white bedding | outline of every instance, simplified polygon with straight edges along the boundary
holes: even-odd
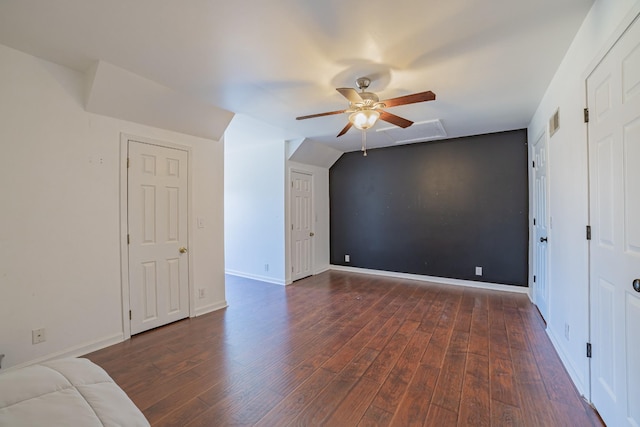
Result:
[[[5,427],[27,426],[31,427],[42,426],[149,426],[148,422],[141,412],[123,391],[102,368],[87,359],[68,358],[31,366],[0,374],[0,426]]]

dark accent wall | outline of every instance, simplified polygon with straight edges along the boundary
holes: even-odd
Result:
[[[331,230],[330,257],[331,264],[432,276],[527,286],[528,266],[528,181],[527,138],[525,129],[505,132],[370,150],[366,158],[359,152],[346,153],[330,168],[330,226]],[[483,276],[475,276],[475,266],[483,267]],[[345,254],[350,255],[350,262],[345,262]]]

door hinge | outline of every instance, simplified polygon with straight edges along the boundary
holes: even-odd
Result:
[[[584,108],[583,112],[584,116],[584,123],[588,123],[589,121],[589,110],[588,108]]]
[[[535,168],[535,161],[532,161],[532,167]]]
[[[586,238],[587,240],[591,240],[591,227],[592,226],[588,225],[586,227]]]
[[[587,358],[591,358],[592,356],[592,347],[591,343],[587,343],[586,346],[586,354]]]
[[[133,311],[129,310],[129,320],[133,319],[132,318],[132,312]]]
[[[536,280],[536,275],[534,275],[533,277],[533,281],[535,284]]]
[[[536,224],[536,220],[534,217],[533,222],[534,227]]]
[[[127,238],[127,244],[130,244],[130,236],[128,233]]]

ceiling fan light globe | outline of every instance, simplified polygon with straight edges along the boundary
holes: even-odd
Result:
[[[374,126],[380,116],[379,112],[375,110],[362,110],[353,113],[349,116],[349,120],[353,125],[355,127],[360,130],[366,130]]]

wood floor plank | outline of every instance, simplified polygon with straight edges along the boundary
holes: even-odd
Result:
[[[515,407],[496,400],[491,400],[491,425],[495,427],[518,427],[526,425],[522,415],[522,412],[519,407]]]
[[[510,406],[519,407],[520,404],[518,396],[513,367],[511,359],[506,359],[495,357],[489,358],[489,370],[491,382],[490,385],[490,395],[492,400],[498,401]]]
[[[456,425],[531,426],[580,425],[602,427],[596,412],[582,401],[546,334],[544,323],[526,295],[344,272],[328,271],[285,287],[232,276],[227,277],[228,308],[143,333],[123,342],[85,356],[104,368],[142,410],[153,426],[199,426],[256,425],[265,426],[310,425],[363,426]]]
[[[489,389],[490,391],[489,366],[489,362],[488,357],[479,355],[470,352],[467,357],[458,421],[458,426],[490,426],[491,421]]]
[[[432,399],[432,403],[440,407],[451,411],[457,414],[459,409],[464,376],[464,371],[467,354],[459,352],[448,352],[445,357],[443,367],[440,373]]]
[[[440,374],[440,369],[424,365],[418,365],[415,374],[397,408],[391,422],[391,426],[397,426],[422,425],[427,418],[431,400]]]
[[[378,407],[371,404],[357,425],[359,427],[374,427],[385,426],[390,424],[393,417],[393,414]]]
[[[373,402],[373,406],[379,408],[392,415],[407,390],[407,388],[419,364],[421,357],[425,350],[425,343],[428,343],[431,334],[424,332],[416,331],[409,342],[382,386],[378,392]]]
[[[384,381],[402,353],[419,324],[418,322],[406,320],[400,327],[384,348],[380,352],[374,361],[364,374],[363,377],[371,380],[381,385]]]
[[[257,426],[270,426],[285,425],[291,422],[294,418],[300,414],[309,403],[313,399],[336,377],[336,374],[324,369],[318,369],[307,379],[299,386],[278,403],[275,407],[256,423]]]
[[[363,416],[380,387],[378,382],[362,377],[357,382],[353,388],[349,392],[347,398],[342,400],[338,405],[336,409],[323,423],[329,426],[334,425],[353,426],[357,425],[359,421]]]
[[[454,426],[458,425],[458,414],[455,412],[437,405],[431,404],[429,408],[429,411],[424,423],[423,424],[424,426],[433,427]]]
[[[163,418],[157,419],[148,416],[149,421],[152,425],[160,427],[185,426],[192,421],[199,418],[203,414],[211,407],[197,398],[193,398],[179,406]]]

